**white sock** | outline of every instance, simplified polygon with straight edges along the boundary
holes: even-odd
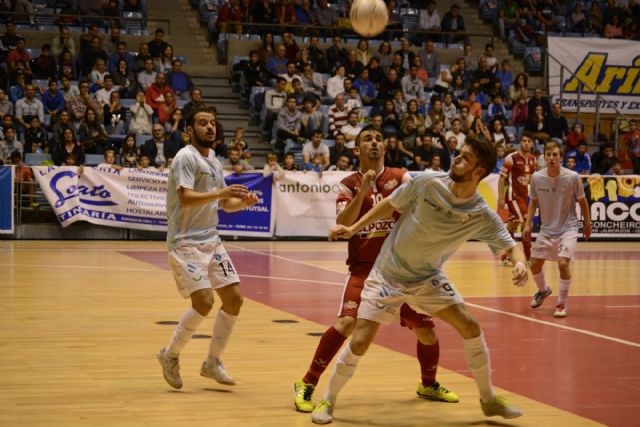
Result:
[[[197,312],[193,307],[189,307],[189,309],[185,312],[176,328],[168,346],[166,348],[168,357],[174,358],[178,358],[181,351],[191,338],[197,328],[206,317]]]
[[[535,282],[539,290],[539,291],[543,292],[547,290],[549,288],[546,284],[543,271],[538,272],[540,273],[534,274],[532,275]]]
[[[487,402],[494,398],[494,394],[491,382],[490,359],[489,350],[487,346],[482,331],[479,336],[474,338],[464,340],[464,349],[467,362],[474,376],[480,395],[482,401]]]
[[[571,279],[560,279],[560,291],[558,300],[558,304],[561,304],[565,306],[568,295],[571,282]]]
[[[362,356],[357,355],[353,353],[350,347],[350,343],[349,345],[344,346],[337,359],[334,367],[324,399],[335,405],[337,396],[355,372],[358,362]]]
[[[207,365],[211,366],[215,363],[216,359],[219,359],[225,348],[229,339],[238,316],[227,313],[221,309],[218,312],[213,328],[213,333],[209,348],[209,353],[207,359]]]

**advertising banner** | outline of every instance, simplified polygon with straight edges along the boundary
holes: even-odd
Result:
[[[276,207],[276,236],[293,236],[326,237],[331,226],[335,225],[336,211],[336,200],[339,190],[340,181],[354,172],[324,172],[321,176],[317,173],[292,172],[286,174],[276,182],[275,189]]]
[[[14,234],[14,170],[13,166],[0,166],[0,234]]]
[[[623,176],[594,176],[583,176],[583,181],[585,185],[585,194],[589,203],[593,237],[640,239],[640,176],[627,175]]]
[[[597,38],[576,38],[548,37],[548,52],[572,72],[574,76],[565,69],[561,77],[560,65],[555,59],[549,58],[549,83],[550,93],[554,100],[557,100],[562,87],[562,106],[564,111],[576,111],[578,104],[578,93],[579,83],[583,83],[595,90],[592,91],[583,86],[579,101],[581,111],[594,113],[596,104],[594,91],[605,99],[600,102],[600,113],[615,113],[614,108],[626,115],[640,115],[640,82],[637,77],[640,71],[640,51],[637,41]]]
[[[273,185],[272,176],[267,177],[263,177],[262,173],[245,173],[241,174],[229,174],[225,176],[225,181],[227,185],[240,184],[247,186],[250,191],[256,192],[259,199],[257,204],[242,211],[233,213],[227,213],[222,210],[219,211],[219,216],[220,222],[218,228],[220,235],[228,235],[262,237],[272,237],[275,221],[275,217],[272,213],[272,189]]]

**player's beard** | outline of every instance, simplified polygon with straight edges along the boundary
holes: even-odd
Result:
[[[470,172],[466,174],[456,174],[454,171],[453,167],[452,167],[449,174],[453,182],[460,183],[468,182],[472,180],[472,172]]]
[[[197,133],[194,133],[195,143],[200,146],[204,148],[210,148],[214,145],[215,133],[213,135],[213,139],[210,140],[206,137],[210,136],[205,133],[204,135],[205,137],[204,138],[200,138]]]

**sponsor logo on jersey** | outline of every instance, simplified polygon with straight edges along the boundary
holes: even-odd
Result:
[[[396,223],[395,219],[391,218],[389,219],[379,220],[375,222],[368,225],[360,231],[359,230],[358,236],[368,238],[383,236],[387,234],[392,231]]]
[[[357,310],[358,308],[358,303],[354,301],[348,301],[343,304],[343,310]]]
[[[394,179],[387,181],[384,185],[384,189],[388,191],[393,189],[397,187],[398,185],[398,181],[395,179]]]

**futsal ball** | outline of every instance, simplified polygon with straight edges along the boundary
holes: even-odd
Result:
[[[388,13],[386,5],[383,0],[354,0],[351,7],[350,14],[350,21],[353,29],[359,34],[364,37],[373,37],[381,33],[385,28],[388,22]]]

